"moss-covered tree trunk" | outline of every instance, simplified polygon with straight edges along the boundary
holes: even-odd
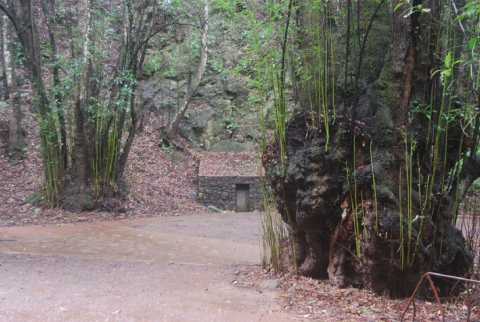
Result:
[[[308,0],[304,0],[296,14],[301,14],[303,47],[304,67],[311,73],[300,84],[301,100],[286,127],[286,157],[279,156],[278,140],[272,143],[265,158],[265,166],[276,197],[276,204],[284,220],[289,226],[294,248],[294,258],[301,274],[316,277],[328,277],[333,284],[343,288],[352,284],[395,296],[407,296],[412,292],[423,273],[433,271],[459,276],[467,276],[473,260],[461,232],[455,228],[456,209],[462,193],[479,174],[476,155],[469,128],[461,128],[461,119],[449,116],[468,105],[453,98],[460,85],[448,80],[447,73],[434,71],[446,68],[447,55],[460,55],[449,49],[458,32],[458,24],[445,27],[440,21],[452,21],[447,2],[413,0],[413,7],[405,4],[394,10],[401,1],[342,1],[326,10],[327,5],[313,8]],[[315,43],[319,37],[325,39],[325,31],[319,33],[317,27],[334,35],[335,43],[324,41],[326,50],[320,51]],[[436,286],[446,295],[454,286],[447,281],[436,281]],[[314,55],[321,55],[325,61],[334,62],[319,67]],[[335,77],[334,85],[316,80]],[[316,9],[324,19],[310,19]]]

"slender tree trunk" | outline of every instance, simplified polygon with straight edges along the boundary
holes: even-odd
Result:
[[[89,102],[90,89],[89,82],[90,48],[90,13],[91,5],[90,0],[80,0],[78,7],[78,23],[79,35],[82,39],[80,51],[80,56],[83,62],[82,72],[78,79],[79,85],[78,94],[78,98],[76,106],[76,135],[75,144],[76,154],[78,157],[74,166],[77,170],[78,176],[78,182],[80,185],[80,191],[84,193],[87,182],[87,155],[88,147],[86,146],[87,142],[85,136],[85,125],[86,121],[85,116],[87,115],[86,108]]]
[[[34,89],[37,95],[37,101],[38,111],[41,117],[45,120],[51,120],[51,115],[50,114],[51,110],[42,75],[42,68],[38,35],[36,29],[36,24],[34,16],[32,0],[20,0],[18,21],[19,21],[17,33],[20,39],[25,56],[25,61],[31,75]],[[54,135],[55,132],[50,121],[44,121],[48,123],[46,131],[51,132],[50,135]]]
[[[17,83],[15,60],[16,54],[12,34],[13,31],[6,15],[1,15],[0,28],[2,31],[2,54],[5,78],[5,87],[6,95],[10,102],[11,114],[10,118],[9,139],[9,145],[7,149],[7,155],[12,158],[16,159],[22,157],[24,153],[25,145],[24,135],[21,127],[22,115],[20,103],[20,95]]]
[[[44,15],[49,36],[50,47],[51,51],[50,56],[53,67],[52,71],[53,75],[53,84],[56,89],[54,89],[54,99],[55,101],[60,130],[60,135],[62,162],[63,168],[65,171],[68,167],[68,157],[67,136],[64,112],[63,111],[63,99],[59,89],[60,82],[58,62],[57,61],[57,53],[55,37],[51,20],[52,19],[49,11],[48,6],[45,0],[41,0],[41,4]]]
[[[192,84],[188,87],[187,92],[182,100],[182,104],[179,109],[175,117],[168,130],[167,136],[170,141],[174,140],[177,134],[180,123],[186,112],[203,76],[206,67],[208,50],[207,45],[208,26],[209,12],[209,4],[206,0],[204,9],[203,26],[201,42],[200,51],[200,60],[195,78]]]
[[[127,161],[137,130],[138,124],[138,120],[137,113],[135,107],[135,99],[131,99],[130,110],[131,122],[130,126],[128,130],[128,134],[122,154],[120,156],[117,167],[116,176],[117,181],[121,179],[124,173],[125,168]],[[136,89],[136,85],[133,85],[134,89]]]
[[[76,53],[83,63],[82,71],[77,80],[77,89],[75,95],[75,130],[72,154],[72,165],[70,171],[70,177],[72,182],[72,186],[66,194],[67,198],[63,201],[62,206],[71,211],[80,211],[90,209],[93,205],[92,192],[88,185],[87,160],[87,141],[85,136],[86,110],[89,95],[88,74],[88,70],[90,51],[89,46],[90,28],[89,24],[90,20],[90,0],[80,0],[78,6],[78,36],[81,40],[80,47],[76,49]]]
[[[141,75],[143,68],[143,64],[146,53],[148,40],[152,37],[152,29],[154,22],[155,10],[144,10],[153,3],[146,1],[143,7],[138,8],[134,11],[131,3],[127,2],[126,10],[125,25],[126,35],[124,39],[125,47],[124,51],[125,67],[135,77],[135,81],[129,81],[126,85],[130,86],[132,94],[129,98],[130,124],[127,131],[128,135],[121,153],[121,148],[120,144],[125,124],[127,107],[122,110],[117,126],[118,149],[118,159],[115,174],[115,179],[117,182],[122,179],[128,158],[137,130],[139,121],[138,117],[136,97],[137,87],[136,81]]]

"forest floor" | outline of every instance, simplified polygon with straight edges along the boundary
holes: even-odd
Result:
[[[137,135],[131,153],[126,172],[126,180],[128,192],[122,199],[122,203],[110,209],[111,204],[107,199],[102,210],[89,212],[71,213],[57,208],[53,209],[39,207],[22,203],[28,196],[38,190],[42,182],[42,160],[35,128],[35,121],[28,112],[25,120],[27,149],[25,159],[19,162],[11,162],[3,156],[7,144],[5,123],[0,129],[0,227],[54,224],[59,226],[77,222],[92,222],[166,216],[174,216],[209,212],[202,206],[195,202],[197,167],[197,157],[193,154],[179,153],[163,149],[158,146],[158,121],[153,115],[145,122],[143,130]],[[249,267],[249,272],[241,275],[236,284],[237,286],[258,289],[261,281],[274,281],[274,288],[277,295],[277,303],[271,310],[286,313],[298,320],[311,321],[397,321],[406,304],[406,299],[392,299],[364,290],[350,288],[344,289],[333,288],[327,281],[321,281],[287,275],[280,276],[254,265]],[[456,300],[444,303],[445,313],[445,321],[466,321],[468,307],[464,294]],[[435,301],[420,301],[416,300],[416,321],[441,321],[441,313]],[[480,298],[477,291],[470,304],[471,314],[470,321],[480,321]],[[5,111],[0,111],[0,121],[8,118]],[[412,321],[412,307],[406,317]]]
[[[30,195],[38,191],[41,186],[43,178],[41,153],[39,147],[40,143],[36,133],[36,122],[33,118],[31,113],[26,113],[25,120],[27,149],[24,160],[12,162],[3,157],[8,143],[6,134],[7,130],[6,124],[0,130],[0,226],[71,223],[76,222],[91,222],[109,220],[138,218],[154,216],[169,216],[195,212],[207,212],[203,206],[196,203],[197,157],[191,154],[180,153],[163,149],[158,146],[158,136],[159,120],[152,114],[144,124],[143,129],[136,135],[127,166],[125,177],[127,193],[120,199],[120,203],[110,200],[104,200],[99,210],[89,212],[73,213],[57,208],[45,208],[23,203]],[[0,116],[0,120],[7,118],[4,111]]]

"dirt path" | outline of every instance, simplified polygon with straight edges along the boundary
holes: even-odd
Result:
[[[208,214],[192,216],[152,218],[127,221],[84,223],[62,226],[40,226],[0,228],[0,321],[243,321],[291,321],[293,317],[273,311],[276,294],[272,292],[260,292],[253,288],[244,288],[234,285],[239,276],[248,272],[251,266],[259,264],[258,230],[259,218],[254,214]]]

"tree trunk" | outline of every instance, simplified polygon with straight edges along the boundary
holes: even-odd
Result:
[[[20,93],[18,88],[16,75],[15,56],[16,58],[15,46],[13,42],[12,31],[13,31],[6,15],[0,16],[0,28],[2,31],[2,37],[1,41],[2,45],[2,56],[5,78],[5,90],[7,99],[9,99],[11,111],[9,133],[9,145],[6,152],[8,157],[15,159],[22,158],[25,151],[25,143],[24,136],[21,125],[22,117],[20,102]]]
[[[209,2],[205,1],[203,23],[201,42],[200,49],[200,61],[198,67],[197,72],[194,79],[193,84],[189,84],[187,91],[182,101],[182,105],[180,106],[179,110],[175,116],[173,121],[170,126],[168,130],[167,136],[168,140],[172,142],[175,138],[177,134],[180,123],[185,114],[194,95],[199,85],[204,73],[207,61],[208,54],[207,41],[208,30],[209,8]]]
[[[459,199],[450,192],[456,188],[449,184],[449,175],[470,146],[456,143],[462,141],[462,130],[458,131],[458,121],[441,120],[444,124],[443,130],[432,125],[432,120],[414,109],[432,107],[441,115],[442,101],[448,84],[442,83],[440,77],[430,77],[438,55],[447,55],[444,48],[432,48],[444,31],[438,24],[447,13],[442,2],[413,0],[413,6],[422,5],[430,12],[413,11],[406,18],[404,8],[392,11],[402,1],[396,0],[390,5],[382,1],[341,1],[339,9],[352,14],[337,17],[329,32],[338,40],[330,50],[335,53],[335,100],[328,96],[328,109],[321,105],[326,102],[312,85],[312,77],[301,85],[301,105],[285,127],[285,157],[281,156],[278,138],[267,150],[264,160],[268,176],[275,194],[277,207],[288,226],[295,251],[295,260],[301,274],[314,277],[327,277],[338,287],[359,286],[395,296],[409,296],[424,272],[433,271],[459,276],[466,276],[474,261],[461,233],[452,223],[454,204]],[[465,168],[458,178],[462,192],[480,175],[479,171]],[[453,286],[439,279],[435,284],[443,294],[449,294]],[[308,50],[316,36],[311,34],[312,27],[303,37]],[[309,24],[309,2],[305,0],[302,19]],[[314,73],[313,60],[307,60],[304,65]],[[332,85],[325,89],[332,93]],[[346,51],[349,40],[351,49]]]
[[[51,52],[50,53],[52,65],[53,83],[54,87],[58,89],[54,91],[54,99],[56,106],[57,115],[59,124],[60,133],[61,151],[61,156],[62,166],[65,171],[68,167],[68,156],[67,139],[67,135],[64,112],[63,111],[63,101],[62,96],[59,89],[60,83],[59,68],[57,60],[57,53],[55,37],[52,24],[52,18],[47,4],[45,0],[41,0],[41,5],[44,16],[45,19],[49,37],[50,48]]]
[[[86,132],[86,107],[88,104],[90,92],[89,87],[90,41],[90,0],[81,0],[78,4],[78,36],[81,40],[80,46],[77,50],[77,54],[83,63],[82,71],[77,80],[77,91],[75,95],[75,130],[72,154],[72,165],[70,170],[71,186],[66,193],[66,197],[62,203],[62,207],[70,211],[81,211],[93,208],[93,196],[88,181],[87,147]]]
[[[132,93],[128,98],[130,114],[130,124],[127,131],[128,135],[125,142],[122,153],[120,152],[121,146],[119,142],[118,147],[118,160],[114,177],[117,182],[122,179],[130,151],[136,134],[139,121],[138,119],[137,104],[136,100],[137,86],[136,80],[140,77],[143,70],[143,64],[147,49],[147,43],[158,31],[153,32],[152,29],[154,25],[156,12],[155,10],[150,10],[146,11],[145,7],[152,6],[151,2],[148,1],[144,3],[144,7],[136,8],[134,15],[132,11],[132,5],[129,3],[126,17],[131,17],[131,20],[127,19],[125,25],[126,30],[130,30],[131,37],[127,37],[123,40],[126,45],[124,50],[126,59],[125,66],[135,77],[135,81],[131,81],[127,84],[130,86]],[[120,143],[125,123],[127,107],[122,112],[117,126],[118,132],[117,136]],[[159,28],[161,31],[164,27]]]

